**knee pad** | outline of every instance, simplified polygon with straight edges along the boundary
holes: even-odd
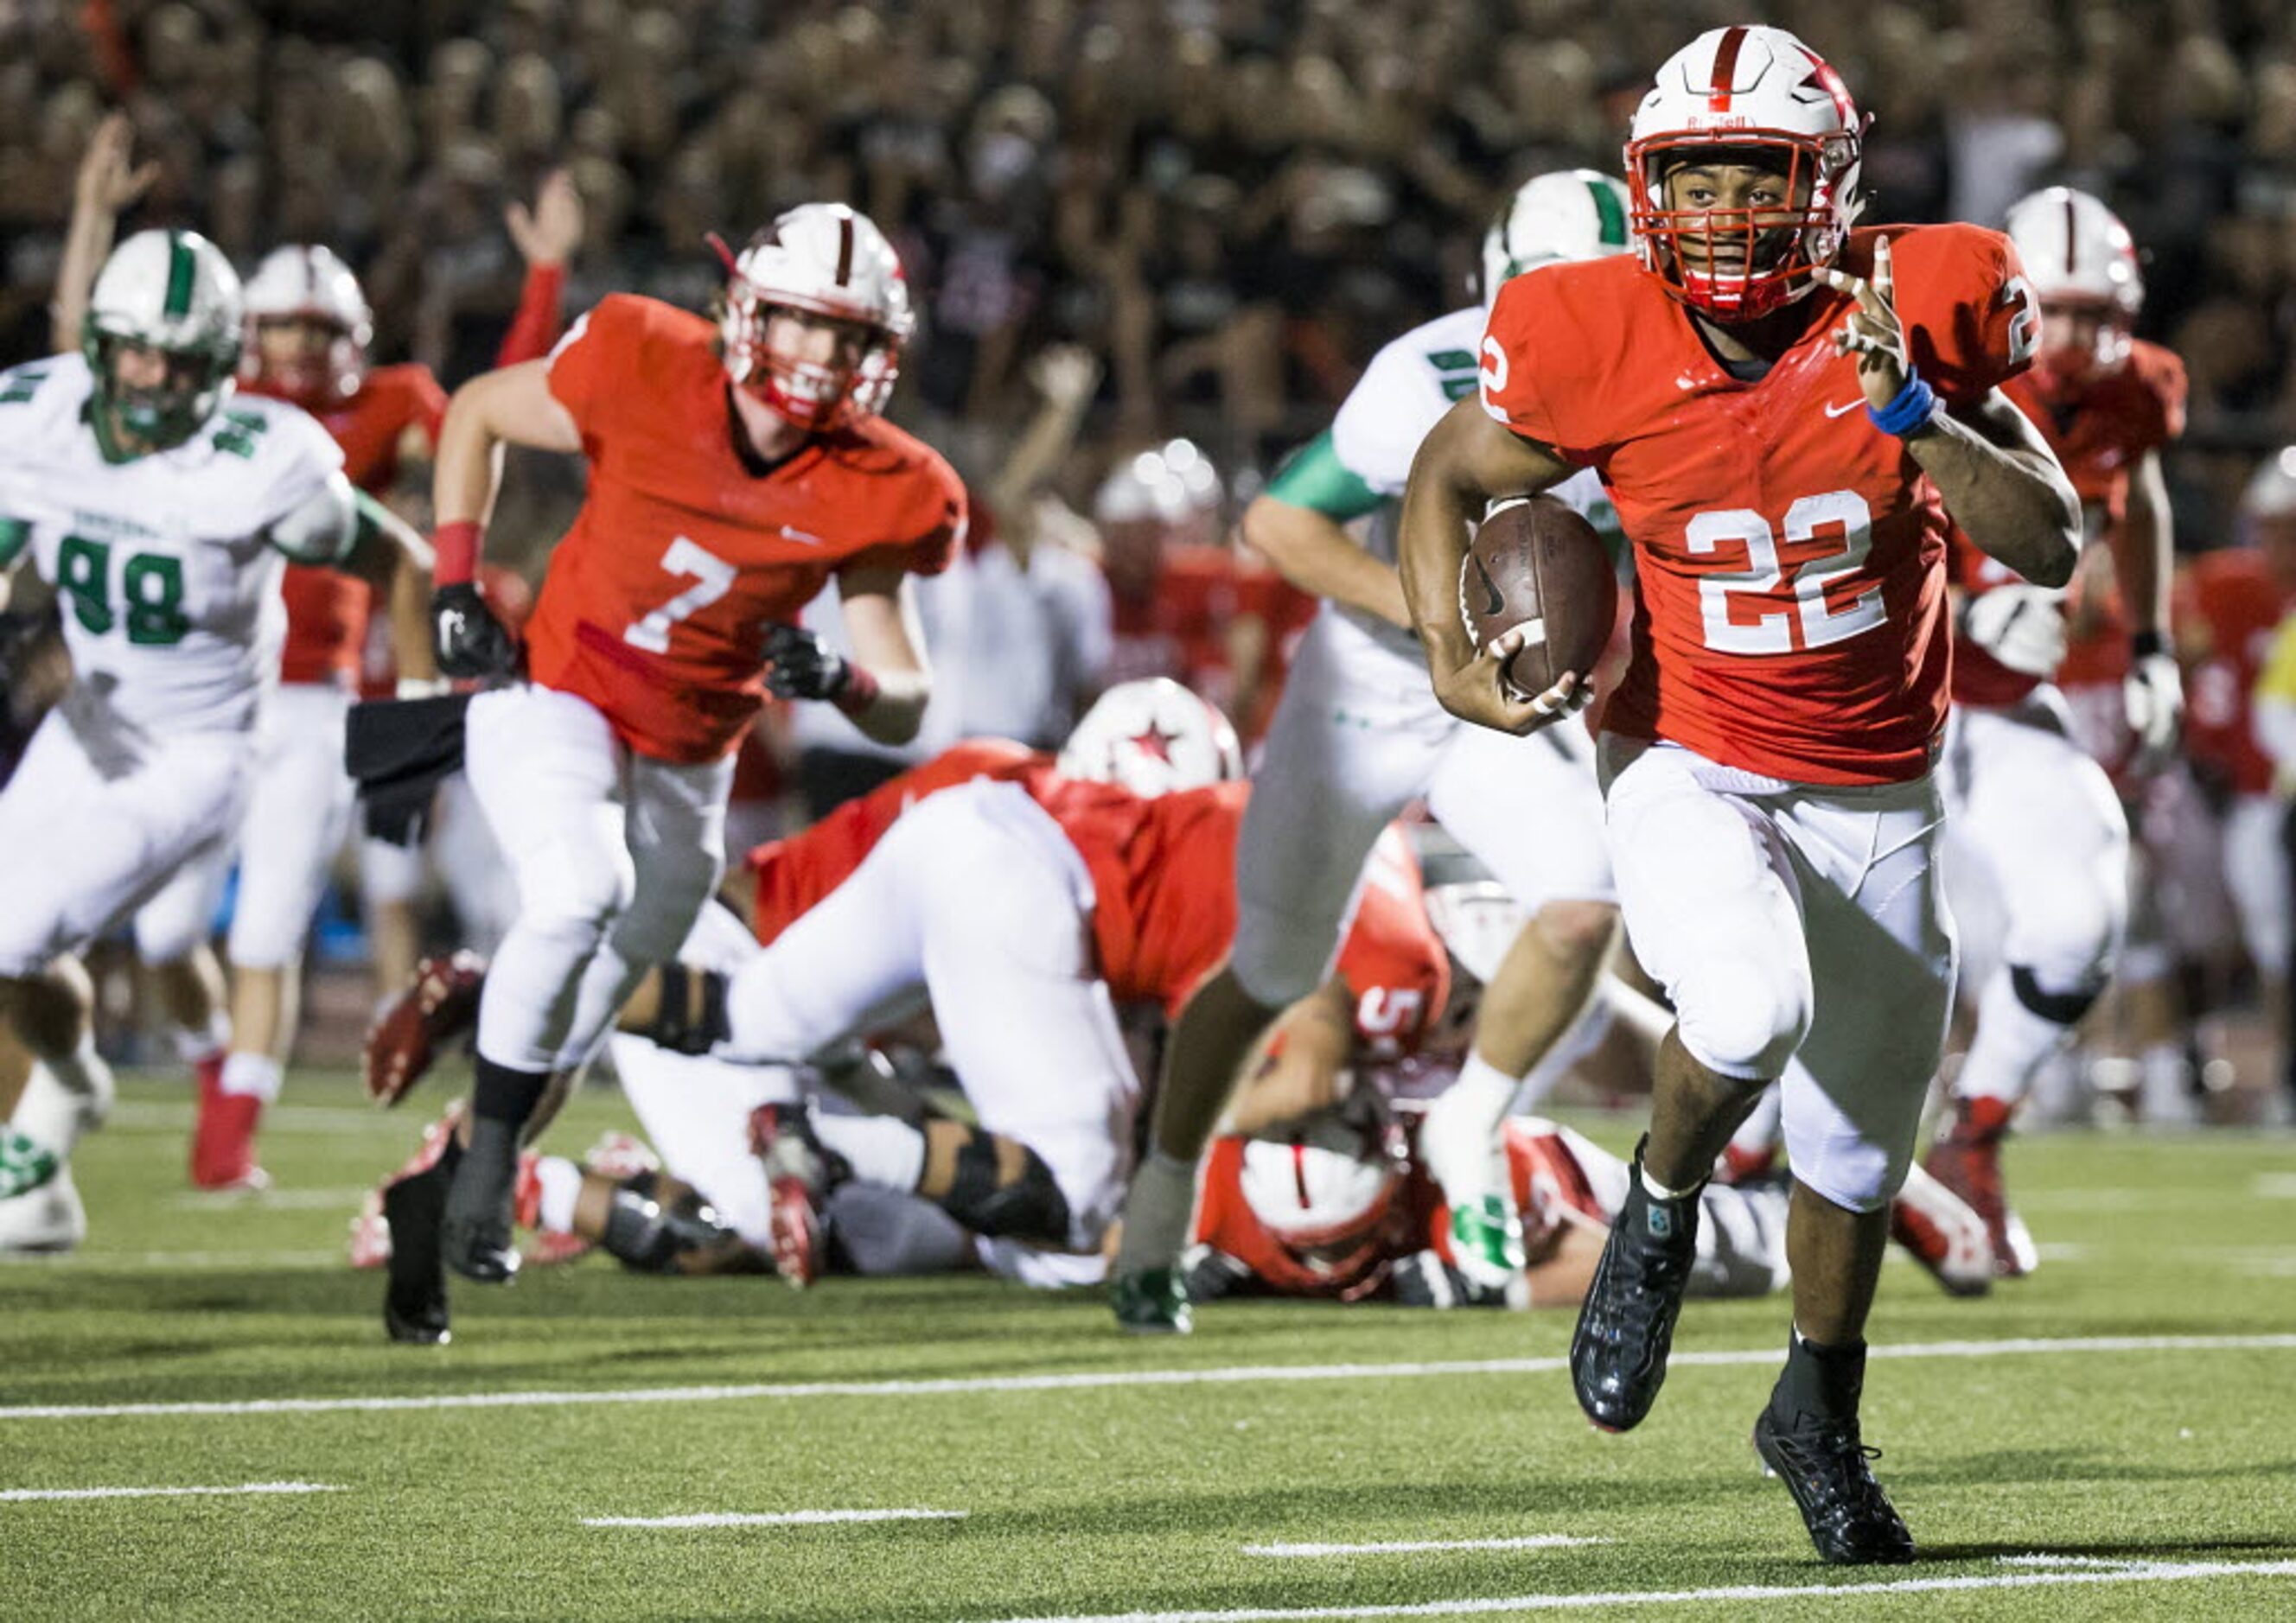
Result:
[[[1033,1151],[1021,1145],[1024,1161],[1019,1176],[1009,1184],[998,1186],[995,1141],[983,1134],[973,1137],[958,1152],[951,1191],[938,1203],[953,1217],[977,1234],[1056,1248],[1068,1244],[1070,1221],[1069,1205],[1046,1163]]]
[[[1746,1079],[1777,1078],[1807,1036],[1812,1018],[1809,988],[1780,967],[1747,960],[1715,958],[1695,971],[1675,988],[1683,1045],[1699,1062],[1723,1075]]]
[[[2101,996],[2103,989],[2102,981],[2066,992],[2054,993],[2042,988],[2033,970],[2026,965],[2010,965],[2011,986],[2020,1004],[2039,1018],[2067,1028],[2078,1024]]]

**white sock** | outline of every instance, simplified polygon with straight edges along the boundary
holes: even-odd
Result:
[[[220,1086],[226,1095],[253,1095],[267,1102],[278,1099],[283,1081],[283,1068],[267,1054],[233,1052],[226,1058]]]
[[[80,1100],[66,1090],[47,1064],[34,1064],[8,1125],[12,1128],[63,1160],[70,1157],[86,1123],[86,1115]]]
[[[168,1030],[169,1041],[178,1058],[188,1066],[194,1066],[212,1059],[227,1049],[231,1041],[232,1030],[229,1016],[219,1009],[212,1014],[204,1028],[173,1026]]]
[[[1646,1193],[1655,1200],[1673,1201],[1682,1200],[1696,1194],[1703,1185],[1703,1180],[1684,1190],[1674,1190],[1660,1183],[1644,1168],[1640,1174],[1640,1180]]]
[[[1173,1267],[1187,1242],[1196,1199],[1197,1165],[1193,1160],[1184,1160],[1152,1147],[1136,1170],[1125,1206],[1116,1266],[1119,1273]]]
[[[859,1181],[902,1193],[914,1193],[920,1182],[926,1160],[926,1139],[920,1130],[895,1118],[881,1116],[842,1116],[819,1112],[813,1124],[822,1144],[845,1159]]]
[[[567,1159],[553,1156],[539,1159],[536,1170],[540,1190],[537,1217],[538,1228],[561,1234],[572,1232],[576,1207],[584,1182],[584,1169]]]
[[[1477,1053],[1471,1052],[1452,1085],[1443,1095],[1465,1119],[1479,1124],[1494,1141],[1521,1081],[1519,1078],[1505,1074]]]
[[[2071,1028],[2045,1018],[2025,1006],[2016,995],[2010,969],[2004,964],[1988,979],[1980,997],[1976,1033],[1953,1087],[1956,1098],[1990,1097],[2014,1105],[2025,1098],[2040,1070],[2072,1037]]]

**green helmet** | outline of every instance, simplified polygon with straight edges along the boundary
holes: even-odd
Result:
[[[241,282],[224,253],[206,239],[190,231],[147,230],[132,235],[113,251],[96,279],[83,329],[82,348],[94,375],[96,430],[109,454],[121,453],[123,437],[141,443],[136,449],[167,449],[190,438],[219,408],[231,389],[243,338]],[[135,346],[166,357],[166,374],[157,381],[130,385],[120,381],[119,350]]]

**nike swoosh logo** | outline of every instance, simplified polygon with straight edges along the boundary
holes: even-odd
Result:
[[[1490,576],[1482,560],[1478,556],[1473,559],[1478,575],[1488,595],[1488,602],[1483,610],[1484,615],[1494,616],[1502,613],[1505,607],[1505,600]]]
[[[1830,404],[1824,407],[1824,414],[1829,418],[1837,418],[1857,409],[1866,403],[1861,398],[1859,399],[1836,405]]]
[[[780,524],[777,528],[782,536],[802,545],[818,546],[824,544],[822,537]]]

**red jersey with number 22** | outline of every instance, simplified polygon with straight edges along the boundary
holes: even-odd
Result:
[[[1687,309],[1630,256],[1539,268],[1503,285],[1486,331],[1481,381],[1483,406],[1502,424],[1600,472],[1636,552],[1637,590],[1629,670],[1607,708],[1603,725],[1628,736],[1671,740],[1728,766],[1792,782],[1842,785],[1908,781],[1926,772],[1945,711],[1948,652],[1945,610],[1945,518],[1938,495],[1903,442],[1872,424],[1851,357],[1835,355],[1831,336],[1853,307],[1849,295],[1815,287],[1804,335],[1757,381],[1734,379],[1701,341]],[[1932,225],[1891,232],[1896,306],[1915,369],[1949,405],[1970,405],[2028,364],[2036,327],[2031,296],[2006,237],[1968,225]],[[1868,276],[1879,232],[1861,229],[1844,246],[1840,268]]]
[[[593,703],[636,753],[678,763],[707,762],[730,752],[763,703],[763,638],[768,623],[789,620],[835,576],[849,570],[890,568],[930,574],[945,568],[964,529],[964,491],[945,460],[902,430],[875,416],[809,437],[793,455],[761,472],[744,457],[712,326],[702,318],[643,297],[611,295],[572,327],[548,360],[548,387],[578,424],[590,464],[590,489],[573,527],[554,553],[527,633],[530,676]]]

